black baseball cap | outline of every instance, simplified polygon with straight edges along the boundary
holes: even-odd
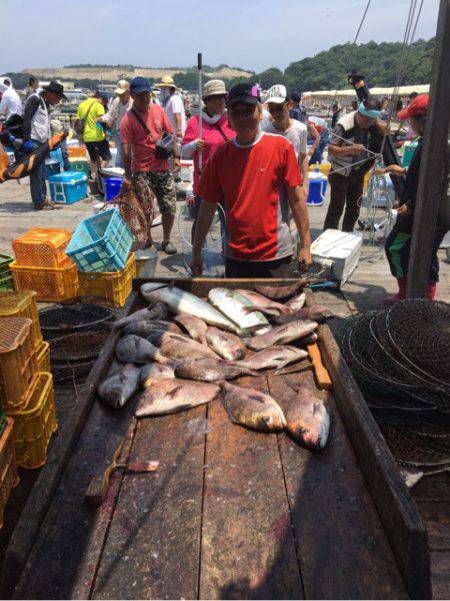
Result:
[[[229,92],[226,103],[226,107],[239,103],[243,103],[251,105],[254,105],[261,100],[258,88],[256,85],[249,83],[239,83],[232,87]]]
[[[43,86],[43,90],[52,92],[58,95],[62,98],[67,100],[67,98],[64,94],[64,89],[63,85],[53,80],[48,84],[49,85]]]

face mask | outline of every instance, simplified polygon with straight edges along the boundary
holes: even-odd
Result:
[[[219,114],[216,114],[212,116],[208,115],[203,109],[202,114],[203,112],[203,118],[207,123],[212,124],[216,124],[221,118],[223,114],[223,112]]]
[[[161,88],[160,94],[159,97],[161,102],[164,103],[170,98],[170,89],[168,88]]]

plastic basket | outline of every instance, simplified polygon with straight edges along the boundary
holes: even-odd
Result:
[[[39,372],[51,372],[50,355],[50,347],[49,342],[43,341],[40,347],[37,352],[37,358],[38,368]]]
[[[106,272],[117,271],[125,267],[134,239],[128,227],[121,217],[118,209],[110,209],[80,222],[66,250],[67,254],[74,260],[81,272]]]
[[[31,331],[34,347],[37,348],[41,345],[43,338],[39,322],[36,298],[36,294],[34,291],[28,292],[23,291],[21,292],[0,292],[0,317],[24,317],[32,319]]]
[[[9,266],[14,259],[15,258],[11,255],[6,253],[0,253],[0,274],[9,273]]]
[[[0,319],[0,400],[5,411],[23,409],[29,400],[30,391],[34,385],[37,378],[38,369],[36,355],[31,334],[32,320],[27,318],[5,317]]]
[[[72,235],[68,230],[62,229],[41,228],[37,227],[31,229],[18,238],[12,241],[12,245],[15,255],[16,263],[22,267],[66,267],[72,264],[71,260],[66,254],[66,248],[70,241]]]
[[[132,290],[132,281],[136,274],[136,261],[134,253],[131,253],[124,269],[119,271],[99,273],[95,272],[79,272],[79,295],[94,296],[101,302],[110,306],[118,307],[122,307]]]
[[[30,396],[29,402],[25,410],[7,413],[14,420],[13,435],[17,465],[29,469],[38,468],[45,464],[48,445],[51,437],[57,428],[52,377],[51,373],[41,372]]]
[[[12,275],[9,269],[7,270],[9,271],[1,272],[0,275],[0,290],[1,292],[12,291],[14,290],[14,284]]]
[[[6,422],[0,438],[0,528],[3,528],[4,518],[4,513],[11,491],[19,482],[19,478],[17,473],[17,469],[13,439],[13,420],[9,418]]]
[[[86,147],[84,146],[67,146],[67,149],[69,158],[86,158]]]
[[[15,290],[34,290],[36,293],[36,300],[47,302],[58,302],[75,298],[78,293],[78,276],[75,263],[68,267],[60,268],[40,268],[19,266],[16,262],[13,262],[10,267],[13,277]]]
[[[83,200],[87,197],[88,181],[88,177],[86,174],[79,171],[68,171],[63,173],[52,176],[49,179],[49,185],[51,200],[56,203],[71,204]]]

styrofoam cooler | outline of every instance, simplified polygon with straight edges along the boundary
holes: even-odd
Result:
[[[327,179],[324,175],[319,172],[313,172],[308,175],[309,183],[309,191],[306,203],[312,206],[320,206],[323,204],[325,196],[327,184]]]
[[[45,162],[45,179],[47,179],[48,180],[51,176],[59,174],[61,170],[60,162],[57,160],[50,159],[46,159]]]
[[[334,279],[342,284],[346,282],[351,274],[357,266],[360,256],[363,239],[363,232],[343,232],[339,230],[328,229],[321,234],[311,245],[312,261],[330,269],[330,279]]]
[[[81,172],[68,171],[67,172],[52,176],[49,179],[49,184],[52,202],[70,204],[82,200],[87,197],[87,176]]]

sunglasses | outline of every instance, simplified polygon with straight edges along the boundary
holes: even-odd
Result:
[[[231,113],[232,116],[237,117],[249,117],[253,115],[254,113],[255,108],[254,106],[250,106],[249,108],[242,109],[238,109],[232,106],[227,110]]]
[[[273,105],[268,105],[268,110],[270,114],[282,112],[285,108],[287,106],[288,102],[284,102],[286,103]]]

